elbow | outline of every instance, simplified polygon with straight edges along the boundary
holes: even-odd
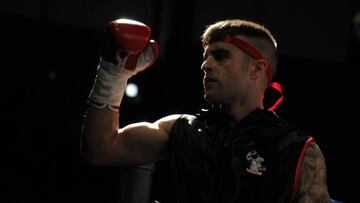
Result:
[[[107,157],[103,151],[102,153],[99,149],[95,149],[86,144],[82,143],[80,147],[80,156],[83,161],[92,165],[109,165],[109,164],[106,157]]]
[[[89,139],[85,139],[88,137],[84,136],[83,136],[81,141],[80,144],[80,157],[83,161],[92,165],[112,165],[109,159],[111,154],[109,150],[111,148],[108,146],[104,145],[100,145],[99,142],[89,142]]]
[[[112,165],[107,156],[102,154],[102,153],[97,152],[95,153],[91,151],[85,151],[81,150],[80,155],[82,159],[83,160],[87,163],[91,164],[92,165],[107,166]]]
[[[90,164],[94,165],[98,165],[97,163],[98,161],[94,159],[93,153],[91,153],[91,151],[89,147],[88,146],[84,147],[86,146],[81,146],[80,149],[80,156],[81,160],[82,160],[87,163]]]

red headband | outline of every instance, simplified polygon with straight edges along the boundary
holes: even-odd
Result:
[[[247,42],[236,37],[227,35],[227,36],[218,41],[229,43],[237,47],[252,57],[256,59],[263,59],[268,62],[267,63],[266,73],[268,77],[269,82],[268,80],[269,87],[271,87],[280,92],[281,96],[281,97],[277,99],[273,105],[267,110],[273,111],[282,101],[284,97],[283,95],[282,88],[280,84],[275,82],[272,82],[272,67],[271,65],[261,52],[259,51],[253,46]]]
[[[245,41],[240,39],[236,37],[231,36],[227,36],[220,40],[220,41],[224,42],[229,43],[237,47],[248,54],[249,55],[256,59],[263,59],[268,62],[267,64],[266,73],[268,77],[269,83],[270,84],[272,80],[272,67],[271,65],[261,52],[260,52],[254,47],[250,44]]]

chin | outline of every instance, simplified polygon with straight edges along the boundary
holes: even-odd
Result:
[[[204,95],[204,99],[207,103],[211,104],[215,104],[219,103],[214,96],[211,96],[206,94]]]

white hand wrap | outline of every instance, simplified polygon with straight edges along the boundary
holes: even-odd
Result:
[[[97,70],[97,75],[94,83],[93,88],[89,96],[88,104],[96,108],[102,109],[107,107],[114,111],[118,112],[120,104],[122,100],[126,87],[128,79],[132,76],[148,67],[153,62],[154,58],[154,54],[150,45],[138,56],[136,63],[136,67],[134,71],[129,70],[125,68],[126,62],[129,57],[120,58],[118,53],[117,56],[118,65],[115,65],[106,61],[101,58]]]

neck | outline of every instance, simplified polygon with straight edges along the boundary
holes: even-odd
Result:
[[[240,121],[250,113],[256,109],[264,109],[263,102],[262,103],[263,99],[261,98],[257,98],[259,99],[255,99],[255,101],[249,102],[243,104],[239,103],[236,103],[230,106],[225,106],[223,107],[225,111],[231,115],[234,119],[236,121]]]

